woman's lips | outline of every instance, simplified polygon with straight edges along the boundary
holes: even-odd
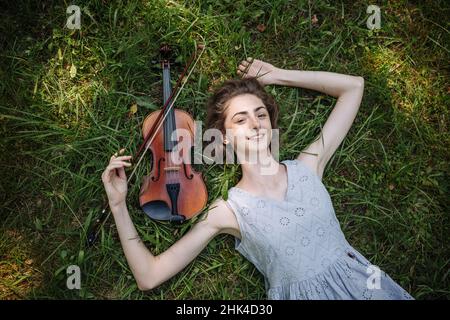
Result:
[[[247,140],[257,140],[261,139],[264,135],[265,134],[257,134],[259,135],[255,135],[251,137],[247,137]]]

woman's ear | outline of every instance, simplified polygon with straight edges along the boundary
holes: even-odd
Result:
[[[229,143],[228,139],[226,137],[226,133],[222,131],[222,143],[225,145]]]

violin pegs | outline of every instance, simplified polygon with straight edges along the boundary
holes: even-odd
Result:
[[[162,44],[160,48],[160,52],[163,57],[168,57],[168,56],[171,51],[171,49],[169,45],[167,44]]]

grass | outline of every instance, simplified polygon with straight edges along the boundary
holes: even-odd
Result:
[[[196,120],[205,120],[205,102],[215,86],[233,76],[238,62],[248,56],[258,57],[282,68],[329,71],[364,76],[365,92],[360,110],[350,132],[326,168],[323,179],[331,195],[341,227],[350,243],[418,299],[448,299],[450,295],[449,267],[448,134],[449,76],[449,7],[445,1],[378,1],[382,14],[381,29],[371,31],[366,28],[366,1],[327,2],[323,1],[113,1],[95,1],[76,1],[82,10],[82,29],[73,31],[65,28],[67,1],[23,1],[9,5],[1,12],[0,113],[2,174],[0,188],[1,211],[0,236],[0,299],[38,298],[135,299],[265,299],[263,278],[252,265],[233,249],[234,239],[228,235],[217,236],[185,270],[156,289],[146,293],[138,291],[122,251],[112,218],[105,224],[97,247],[90,249],[84,247],[86,227],[99,214],[105,197],[100,177],[110,155],[125,145],[132,152],[141,142],[140,125],[148,113],[161,107],[161,74],[157,66],[159,45],[163,41],[173,45],[176,59],[181,65],[187,61],[196,43],[205,42],[207,49],[175,106],[190,112]],[[309,90],[283,87],[267,87],[280,104],[281,159],[293,158],[316,136],[335,103],[333,98]],[[193,222],[177,227],[152,221],[144,216],[138,206],[139,179],[130,184],[129,203],[130,212],[143,240],[155,255],[161,253],[188,231]],[[211,202],[239,180],[240,171],[236,166],[206,165],[199,168],[204,174]],[[82,274],[82,290],[66,289],[66,267],[79,264]],[[173,80],[181,71],[181,66],[173,66]],[[139,169],[138,177],[142,177],[148,168],[148,164]],[[137,113],[129,112],[136,103]]]

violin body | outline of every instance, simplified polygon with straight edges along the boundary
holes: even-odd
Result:
[[[190,114],[182,110],[176,109],[172,107],[163,110],[155,111],[148,115],[143,122],[142,131],[144,140],[151,131],[155,134],[148,148],[151,152],[153,161],[150,175],[143,177],[139,198],[141,208],[151,218],[157,220],[167,220],[175,222],[182,222],[193,217],[202,212],[208,200],[208,193],[201,173],[195,172],[191,165],[191,151],[194,145],[195,122]],[[163,94],[164,104],[170,97],[171,92],[170,77],[170,64],[167,58],[161,61],[163,70]],[[155,132],[154,128],[160,118],[164,119]],[[167,55],[168,48],[164,46],[160,51]]]
[[[177,215],[183,215],[185,219],[189,219],[200,213],[206,204],[208,199],[206,186],[202,178],[202,174],[194,171],[191,165],[183,162],[183,152],[190,150],[193,146],[195,128],[195,124],[191,115],[183,110],[175,109],[174,114],[176,127],[184,129],[191,134],[191,138],[186,141],[179,141],[184,139],[185,135],[176,141],[184,146],[180,153],[166,150],[164,130],[159,130],[149,148],[153,156],[153,164],[152,169],[149,175],[144,177],[139,198],[141,207],[147,215],[156,220],[177,220]],[[147,116],[143,124],[143,135],[145,136],[150,130],[161,111],[155,111]],[[176,158],[176,161],[170,161],[172,157]],[[175,162],[181,162],[179,165]]]

